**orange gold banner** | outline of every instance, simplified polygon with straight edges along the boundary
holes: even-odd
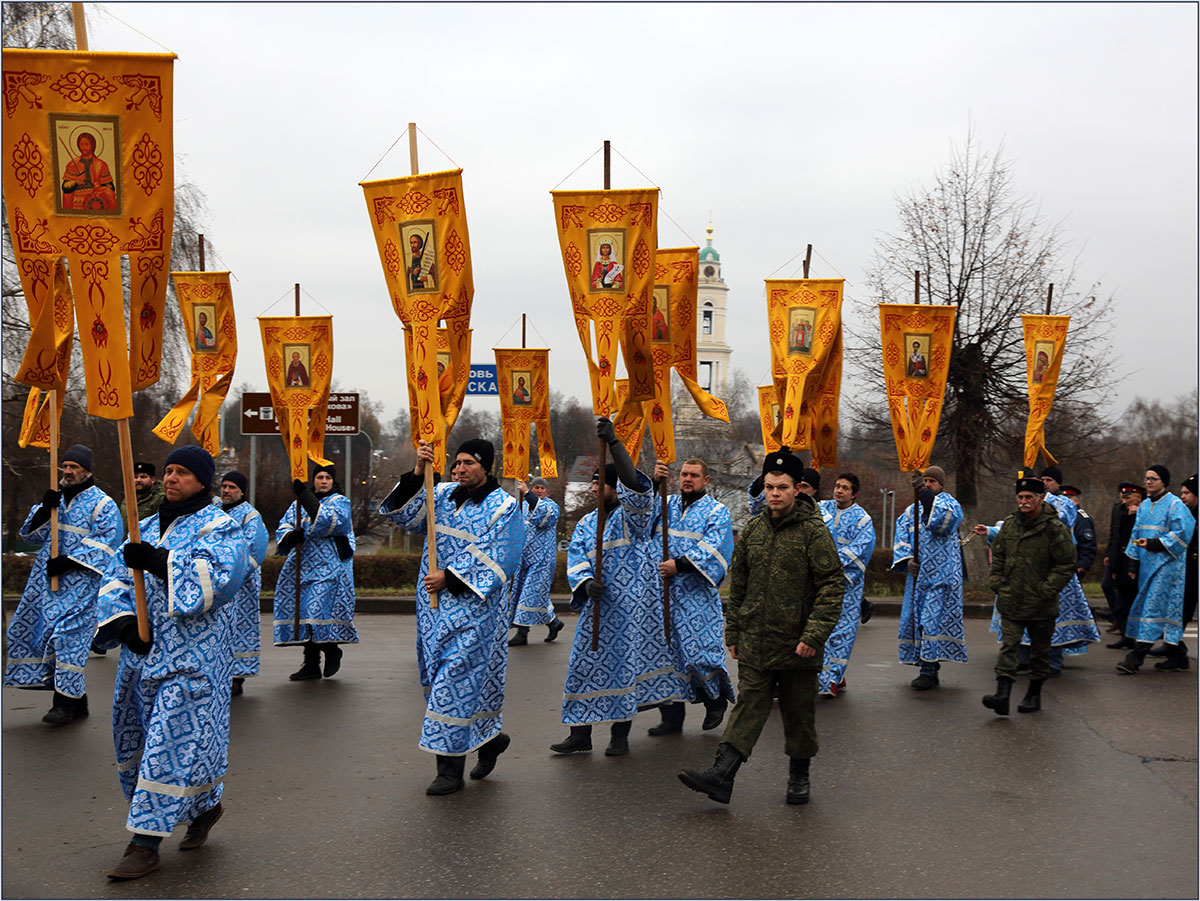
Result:
[[[635,465],[638,463],[642,447],[646,423],[643,403],[629,399],[629,386],[628,379],[617,379],[614,383],[614,390],[617,413],[612,418],[615,433],[626,449]]]
[[[62,258],[54,261],[52,286],[49,294],[25,293],[31,328],[30,336],[21,365],[13,379],[17,382],[45,390],[65,390],[74,335],[73,319],[73,295]]]
[[[928,466],[939,423],[951,354],[957,306],[905,304],[880,304],[881,343],[889,411],[901,470],[911,472]]]
[[[17,444],[22,448],[30,446],[50,449],[51,430],[49,394],[37,388],[31,388],[28,396]],[[63,406],[61,396],[57,407],[58,417],[61,424]]]
[[[438,327],[435,334],[437,393],[441,410],[445,412],[444,420],[448,433],[458,418],[469,377],[470,364],[471,328],[463,334],[451,334],[448,328]],[[419,395],[418,389],[427,377],[424,371],[416,368],[417,355],[413,347],[413,329],[406,327],[404,331],[410,419],[410,436],[415,447],[421,436],[419,426],[421,420],[420,405],[423,399],[427,402],[428,392],[422,391]],[[444,472],[446,457],[446,441],[435,443],[435,466],[438,472]],[[459,345],[462,371],[457,370],[452,349],[455,344]]]
[[[1024,464],[1027,469],[1035,465],[1039,451],[1043,454],[1048,464],[1057,464],[1045,445],[1045,422],[1054,400],[1070,320],[1069,316],[1023,314],[1022,319],[1027,365],[1027,377],[1029,409],[1024,448]]]
[[[307,457],[322,465],[330,463],[323,457],[326,417],[333,360],[332,316],[259,317],[259,321],[268,382],[276,418],[289,457],[292,479],[308,480]]]
[[[132,392],[153,384],[160,376],[163,317],[174,213],[172,74],[173,55],[5,49],[3,53],[4,101],[3,140],[3,187],[17,269],[23,291],[32,304],[41,305],[52,286],[54,263],[65,256],[69,263],[87,385],[88,413],[112,420],[132,416]],[[131,317],[127,342],[121,257],[128,255]]]
[[[549,349],[500,349],[495,350],[503,435],[503,478],[528,479],[532,445],[530,427],[536,426],[540,475],[545,478],[557,477],[557,467],[549,421]]]
[[[658,190],[654,188],[632,191],[552,191],[556,226],[577,330],[588,362],[594,414],[609,417],[617,408],[615,389],[617,351],[620,346],[635,402],[654,398],[654,378],[651,354],[651,303],[655,257]]]
[[[760,417],[760,426],[765,452],[770,453],[779,451],[782,446],[778,438],[781,420],[781,411],[776,396],[776,387],[772,384],[757,388]]]
[[[659,249],[655,257],[655,280],[651,316],[651,334],[652,350],[656,350],[660,343],[666,341],[673,349],[672,365],[700,410],[709,417],[728,422],[728,414],[725,403],[699,386],[697,375],[696,332],[698,247]],[[658,399],[670,398],[669,390],[664,394],[656,392]]]
[[[168,443],[174,443],[199,397],[199,406],[191,432],[214,457],[220,452],[218,420],[220,408],[230,388],[237,356],[237,339],[235,318],[228,272],[173,272],[177,299],[185,326],[191,358],[191,379],[186,394],[154,429],[153,433]]]

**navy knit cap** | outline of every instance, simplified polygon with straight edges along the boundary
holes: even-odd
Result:
[[[1041,476],[1045,477],[1049,477],[1056,482],[1061,484],[1063,481],[1063,475],[1060,468],[1052,465],[1043,469]]]
[[[612,463],[607,463],[605,471],[605,480],[606,484],[615,488],[618,481],[618,476],[617,467]],[[599,481],[600,474],[598,469],[593,472],[592,481]]]
[[[70,447],[63,453],[62,460],[76,463],[89,472],[92,471],[93,459],[93,455],[91,449],[83,445],[76,445]]]
[[[211,490],[215,473],[215,465],[212,457],[204,448],[189,445],[177,448],[170,453],[165,462],[165,466],[176,464],[186,468],[207,488]]]
[[[332,479],[336,480],[336,466],[332,463],[317,466],[312,475],[314,479],[316,475],[323,472],[329,474]]]
[[[473,438],[465,441],[458,447],[456,454],[467,454],[473,457],[480,463],[484,470],[490,472],[494,461],[495,453],[494,447],[491,442],[481,438]]]
[[[820,487],[820,474],[817,470],[810,468],[804,468],[800,481],[804,482],[810,485],[814,491],[819,491]]]
[[[1155,464],[1147,467],[1147,471],[1154,471],[1161,479],[1165,488],[1170,485],[1170,471],[1166,466],[1159,464]]]
[[[229,471],[222,476],[222,482],[228,481],[234,484],[245,494],[248,490],[248,481],[246,476],[238,471]]]
[[[1197,484],[1198,476],[1199,475],[1195,474],[1189,478],[1184,480],[1182,484],[1185,487],[1193,494],[1200,494],[1197,490],[1198,486]]]

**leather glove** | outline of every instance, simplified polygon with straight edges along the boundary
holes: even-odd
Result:
[[[597,436],[611,446],[618,442],[614,427],[610,419],[606,417],[601,417],[597,419]]]
[[[585,587],[585,591],[588,597],[594,602],[599,602],[603,597],[605,587],[603,582],[593,579],[588,581]]]
[[[153,634],[150,641],[142,641],[139,635],[136,617],[128,617],[126,622],[122,625],[119,634],[121,643],[135,653],[143,655],[150,651],[153,643]]]
[[[299,498],[306,491],[308,487],[307,483],[295,478],[292,483],[292,489],[294,494]]]
[[[1152,538],[1147,540],[1143,547],[1144,550],[1152,552],[1165,552],[1165,547],[1160,539],[1156,538]]]
[[[79,568],[79,564],[68,556],[62,555],[48,558],[46,562],[46,573],[48,578],[52,578],[57,576],[61,576],[70,571]]]
[[[40,506],[35,512],[30,522],[30,530],[35,531],[40,528],[51,519],[52,511],[58,507],[61,497],[61,491],[50,489],[44,495]]]
[[[914,558],[908,561],[907,566],[908,573],[912,575],[915,579],[919,573],[919,561]]]
[[[279,541],[277,545],[277,554],[281,555],[285,555],[294,547],[303,543],[306,532],[302,529],[293,529],[284,535]]]
[[[306,485],[303,491],[298,497],[299,503],[311,520],[315,520],[319,511],[319,501],[314,492],[310,487]]]
[[[123,552],[123,558],[126,565],[130,568],[149,572],[166,581],[169,552],[164,548],[159,548],[144,542],[130,542],[125,545]]]
[[[911,480],[912,487],[916,490],[921,490],[924,486],[924,478],[923,473],[920,469],[912,473]]]

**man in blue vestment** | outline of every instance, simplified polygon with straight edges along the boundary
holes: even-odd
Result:
[[[557,525],[560,515],[560,508],[548,495],[548,486],[544,478],[535,478],[527,490],[524,481],[518,482],[518,489],[523,500],[526,537],[521,561],[511,583],[511,596],[512,620],[517,632],[508,642],[509,647],[527,645],[530,626],[542,624],[547,625],[548,634],[544,642],[554,642],[565,623],[555,614],[550,592],[557,565]]]
[[[261,569],[268,543],[268,534],[260,514],[246,498],[248,481],[245,475],[237,471],[230,471],[223,476],[220,485],[220,497],[213,500],[214,505],[218,505],[241,527],[248,549],[248,570],[235,602],[236,618],[234,636],[234,672],[231,694],[237,696],[243,693],[243,684],[246,677],[259,673],[261,636],[260,599],[262,578]]]

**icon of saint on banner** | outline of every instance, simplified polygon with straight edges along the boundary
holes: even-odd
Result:
[[[811,356],[815,331],[815,325],[817,310],[812,307],[797,306],[788,308],[788,339],[787,350],[788,356],[797,355]]]
[[[407,294],[424,293],[433,293],[439,291],[439,275],[437,263],[437,241],[434,220],[422,220],[404,223],[400,226],[401,242],[404,249],[406,264],[404,283]]]
[[[116,116],[69,115],[50,113],[50,124],[53,158],[59,188],[56,192],[56,212],[60,214],[114,218],[122,215],[120,167],[120,119]]]
[[[905,367],[905,375],[910,378],[929,379],[929,351],[931,336],[926,333],[905,333],[904,337],[904,345],[907,350],[907,355]]]
[[[590,284],[590,290],[594,293],[603,293],[624,290],[625,229],[599,229],[588,231],[588,238],[590,257],[593,261]]]
[[[311,388],[310,367],[311,350],[309,344],[284,344],[282,352],[287,368],[284,382],[285,388]]]
[[[196,351],[203,352],[214,352],[218,350],[216,304],[194,304],[193,309],[194,345]]]

